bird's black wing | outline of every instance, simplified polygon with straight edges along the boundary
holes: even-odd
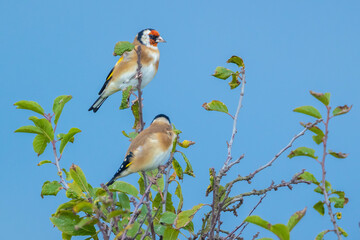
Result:
[[[118,170],[112,178],[106,185],[109,186],[113,183],[115,182],[115,181],[123,171],[127,169],[131,164],[131,160],[134,155],[132,152],[128,152],[130,153],[125,157],[125,159]]]

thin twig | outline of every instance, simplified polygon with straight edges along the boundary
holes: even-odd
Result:
[[[136,48],[137,58],[137,63],[138,67],[137,68],[137,74],[136,76],[138,80],[137,91],[138,89],[138,93],[139,111],[139,119],[140,127],[139,132],[140,132],[144,129],[144,125],[142,109],[142,93],[141,89],[142,79],[142,74],[141,70],[142,66],[141,61],[141,47],[140,45]]]
[[[334,215],[332,211],[331,202],[330,204],[328,193],[326,189],[326,174],[325,163],[327,152],[327,143],[329,131],[328,129],[329,125],[330,115],[330,111],[331,107],[327,106],[326,105],[327,111],[327,118],[325,124],[325,134],[323,140],[323,154],[321,163],[322,173],[322,183],[320,187],[321,187],[324,197],[325,201],[325,205],[327,206],[329,216],[334,227],[334,230],[339,240],[343,239],[342,238],[340,233],[339,228],[334,217]]]

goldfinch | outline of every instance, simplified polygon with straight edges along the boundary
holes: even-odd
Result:
[[[124,53],[109,73],[104,84],[99,93],[100,97],[95,102],[89,109],[89,111],[97,112],[105,100],[111,95],[118,91],[123,90],[130,86],[136,87],[138,85],[137,72],[137,58],[136,48],[141,47],[141,62],[142,66],[141,71],[142,77],[141,90],[153,79],[157,72],[159,63],[160,54],[157,45],[160,42],[166,42],[159,34],[158,31],[149,28],[141,31],[137,34],[133,42],[135,47],[132,51]]]
[[[123,162],[118,170],[113,177],[107,184],[108,187],[117,179],[139,171],[146,171],[155,169],[161,165],[169,156],[172,149],[173,143],[177,135],[173,132],[169,117],[163,114],[159,114],[154,119],[149,127],[143,131],[133,139],[126,154]]]

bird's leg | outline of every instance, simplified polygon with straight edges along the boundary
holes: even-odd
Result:
[[[142,72],[141,71],[137,71],[136,76],[135,74],[135,79],[143,78],[142,77]]]

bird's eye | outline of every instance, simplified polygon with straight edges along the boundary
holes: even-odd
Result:
[[[150,39],[156,40],[157,38],[157,36],[151,34],[149,35]]]

